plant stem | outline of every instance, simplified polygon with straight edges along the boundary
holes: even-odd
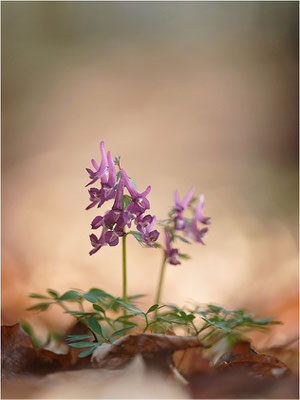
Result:
[[[60,306],[66,311],[69,311],[69,309],[60,301],[55,302]]]
[[[106,315],[107,314],[104,314],[104,318],[108,325],[114,330],[115,330],[115,327],[114,326]]]
[[[126,244],[126,235],[127,237],[126,233],[122,238],[122,256],[123,274],[123,301],[126,302],[127,302],[127,263]]]
[[[155,303],[158,304],[160,304],[161,296],[162,292],[162,288],[165,272],[166,262],[167,258],[165,250],[164,252],[163,261],[161,266],[159,282],[157,292]],[[157,312],[156,310],[156,314],[157,316]]]
[[[143,333],[146,332],[147,329],[149,325],[149,320],[148,322],[147,314],[144,314],[145,318],[145,323],[146,321],[145,329],[144,327]]]
[[[123,287],[123,297],[122,297],[124,302],[127,302],[127,263],[126,244],[126,238],[127,234],[125,234],[122,238],[122,263]],[[126,318],[127,314],[127,313],[124,309],[123,314]],[[126,326],[124,323],[124,327]]]
[[[98,341],[97,337],[92,329],[88,327],[88,329],[92,334],[94,338],[94,342],[97,343],[98,343]]]

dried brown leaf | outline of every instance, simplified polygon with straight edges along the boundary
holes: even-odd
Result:
[[[231,352],[226,353],[217,361],[216,366],[218,368],[242,368],[246,371],[253,376],[266,377],[277,377],[282,376],[285,374],[290,373],[290,371],[286,364],[285,364],[274,356],[262,354],[258,354],[251,346],[250,342],[243,341],[235,344]]]
[[[181,375],[188,379],[192,376],[198,374],[196,375],[203,374],[209,374],[214,371],[210,364],[208,360],[203,357],[202,352],[202,348],[189,348],[185,350],[180,350],[175,352],[172,357],[173,359],[174,365]]]
[[[70,364],[70,356],[68,355],[57,354],[47,350],[35,348],[29,335],[28,336],[21,327],[19,323],[12,326],[2,326],[1,329],[2,335],[1,339],[2,343],[2,377],[8,377],[14,374],[24,373],[43,374],[59,370],[67,369]]]
[[[174,351],[194,347],[200,347],[202,346],[196,337],[175,336],[156,334],[129,334],[119,339],[112,344],[105,344],[95,350],[92,360],[96,368],[121,368],[136,355],[141,354],[147,365],[167,370],[172,363],[171,355]]]

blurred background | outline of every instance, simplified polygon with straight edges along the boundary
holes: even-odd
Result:
[[[286,324],[275,329],[272,341],[282,343],[297,335],[298,317],[298,2],[2,2],[2,297],[3,323],[10,324],[25,318],[40,332],[49,330],[63,331],[72,322],[57,308],[38,315],[24,310],[34,302],[27,298],[30,292],[43,292],[50,287],[62,292],[72,288],[100,287],[118,296],[121,292],[121,246],[101,249],[96,255],[89,257],[90,222],[97,214],[96,210],[85,211],[88,201],[86,167],[90,166],[90,158],[100,159],[99,144],[102,139],[114,156],[121,156],[121,164],[135,180],[140,191],[150,184],[151,213],[163,220],[172,204],[174,188],[178,188],[181,198],[192,186],[206,197],[206,216],[212,216],[212,225],[205,239],[206,245],[181,246],[181,250],[190,254],[193,258],[176,267],[168,265],[163,300],[181,305],[190,300],[218,303],[228,307],[246,307],[261,316],[275,316]],[[144,305],[152,305],[162,257],[158,249],[142,249],[132,237],[128,242],[128,274],[130,294],[145,293]]]

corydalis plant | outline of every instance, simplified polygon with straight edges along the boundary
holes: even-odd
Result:
[[[173,246],[174,242],[178,239],[186,243],[190,243],[189,239],[191,239],[195,242],[205,245],[202,239],[208,231],[208,227],[199,227],[199,225],[210,225],[210,217],[203,217],[204,201],[204,194],[199,195],[196,208],[193,208],[192,204],[194,203],[193,194],[194,196],[194,188],[192,188],[186,195],[181,202],[179,196],[177,189],[174,193],[174,206],[170,212],[168,219],[160,222],[160,224],[164,227],[165,247],[162,247],[163,253],[163,260],[160,273],[160,277],[158,287],[156,298],[156,303],[160,304],[162,288],[166,265],[168,263],[172,265],[176,265],[181,264],[180,259],[185,259],[190,257],[186,254],[180,253],[179,249]],[[186,218],[186,211],[190,211],[192,214],[192,218]]]
[[[174,305],[163,305],[153,304],[146,312],[137,306],[136,301],[144,295],[136,295],[128,298],[128,302],[124,302],[120,297],[116,297],[99,288],[93,288],[86,292],[79,290],[69,290],[62,294],[52,289],[48,289],[46,294],[31,293],[30,297],[37,300],[42,300],[42,303],[36,304],[28,309],[38,311],[44,311],[55,305],[63,308],[66,313],[85,325],[88,331],[84,334],[71,335],[66,339],[70,347],[87,348],[78,357],[84,357],[89,355],[98,347],[105,343],[113,343],[116,338],[132,331],[164,333],[171,330],[176,332],[178,327],[186,335],[195,335],[205,347],[212,347],[225,338],[229,347],[235,342],[246,339],[248,332],[256,330],[266,331],[272,325],[280,323],[270,318],[257,319],[243,309],[229,310],[217,305],[210,305],[193,304],[180,308]],[[37,347],[42,347],[28,323],[23,324],[24,328],[34,341]],[[126,310],[126,315],[119,315],[122,310]]]
[[[86,186],[101,182],[99,188],[93,187],[89,188],[90,204],[85,208],[88,210],[96,206],[99,208],[106,202],[114,199],[111,209],[103,215],[98,215],[92,220],[91,225],[93,230],[102,229],[98,238],[95,233],[90,235],[90,241],[93,248],[89,254],[93,255],[105,245],[114,246],[118,245],[120,238],[122,238],[123,254],[123,300],[126,301],[127,297],[126,262],[126,236],[131,233],[136,237],[138,241],[146,246],[153,247],[159,236],[159,232],[153,229],[156,218],[149,214],[145,215],[146,211],[150,209],[150,204],[147,198],[152,186],[148,186],[144,192],[139,193],[136,188],[134,182],[130,179],[125,170],[120,167],[120,157],[113,161],[110,151],[106,156],[104,148],[104,142],[100,142],[101,161],[100,166],[94,159],[90,160],[94,169],[86,168],[91,180]],[[132,224],[135,224],[137,231],[127,230],[132,228]],[[116,171],[116,165],[118,166],[119,172]],[[127,188],[128,194],[124,193]]]

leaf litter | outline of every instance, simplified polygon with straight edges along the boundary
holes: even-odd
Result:
[[[222,398],[298,398],[298,383],[296,373],[274,355],[257,353],[247,341],[235,344],[230,351],[225,353],[214,363],[208,358],[202,345],[196,337],[145,333],[141,334],[128,334],[118,339],[113,344],[104,344],[95,351],[93,355],[80,360],[77,353],[83,349],[72,348],[68,354],[57,354],[48,350],[36,348],[30,337],[17,323],[14,326],[2,326],[2,398]],[[85,334],[86,327],[78,324],[72,328],[72,334]]]

